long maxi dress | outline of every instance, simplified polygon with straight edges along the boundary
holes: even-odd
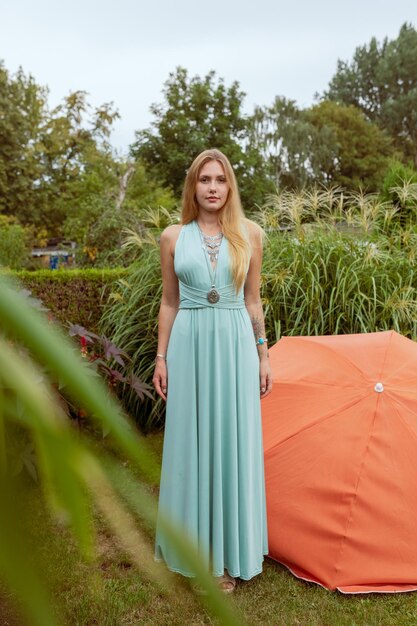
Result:
[[[155,548],[155,559],[164,561],[170,570],[192,577],[196,574],[186,566],[183,559],[165,536],[159,522],[160,514],[167,516],[196,542],[202,562],[213,576],[222,576],[225,568],[230,575],[247,580],[261,572],[264,555],[268,553],[259,381],[259,359],[250,318],[244,302],[243,289],[236,295],[229,266],[228,240],[223,237],[218,256],[216,272],[216,287],[220,294],[220,301],[211,304],[206,298],[212,282],[196,220],[182,226],[175,248],[174,269],[179,280],[180,304],[170,335],[166,356],[168,379],[166,419]]]

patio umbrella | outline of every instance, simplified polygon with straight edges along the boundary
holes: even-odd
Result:
[[[262,403],[270,556],[288,567],[296,576],[347,593],[417,591],[417,344],[395,332],[378,333],[316,337],[291,337],[281,339],[270,351],[270,359],[275,380],[272,392]]]

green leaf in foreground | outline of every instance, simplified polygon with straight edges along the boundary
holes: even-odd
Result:
[[[51,509],[62,520],[71,524],[84,557],[93,556],[93,519],[89,499],[100,508],[112,530],[129,554],[142,576],[159,582],[166,593],[174,593],[177,587],[175,578],[165,567],[154,562],[152,548],[136,517],[154,524],[157,503],[135,477],[120,469],[117,464],[103,463],[71,429],[50,388],[39,372],[38,363],[62,380],[74,398],[96,417],[99,423],[110,431],[121,455],[127,456],[143,478],[152,483],[157,481],[158,465],[146,444],[123,415],[119,406],[108,394],[105,387],[89,369],[64,336],[44,321],[39,312],[28,309],[24,300],[4,279],[0,279],[0,324],[7,337],[0,335],[0,393],[6,390],[7,399],[0,407],[0,425],[14,422],[24,427],[30,434],[35,444],[40,470],[40,478]],[[41,626],[54,626],[57,622],[53,605],[30,558],[14,515],[15,508],[6,506],[8,489],[7,474],[4,470],[0,487],[0,498],[3,512],[0,521],[0,574],[18,599],[30,623]],[[242,626],[243,620],[233,614],[227,600],[218,591],[211,577],[200,565],[197,552],[180,530],[165,519],[165,530],[197,574],[197,581],[208,590],[207,602],[209,609],[226,626]],[[29,348],[34,360],[18,352],[14,342]],[[135,483],[136,493],[126,491],[125,486]],[[6,454],[3,446],[3,469]]]

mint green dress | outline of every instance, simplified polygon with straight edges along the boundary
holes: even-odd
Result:
[[[259,382],[259,359],[250,318],[244,302],[243,289],[236,295],[229,266],[228,240],[223,236],[217,263],[216,287],[220,294],[219,302],[211,304],[206,297],[212,283],[197,223],[194,221],[182,227],[175,248],[174,269],[179,280],[180,304],[171,332],[167,352],[168,381],[165,430],[159,504],[159,515],[164,514],[180,526],[197,545],[201,561],[214,576],[221,576],[226,568],[230,575],[247,580],[261,572],[264,555],[268,553]],[[164,561],[170,570],[191,577],[195,575],[185,564],[164,533],[158,521],[156,532],[155,558]]]

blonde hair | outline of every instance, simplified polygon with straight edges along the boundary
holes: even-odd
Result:
[[[218,220],[222,231],[230,245],[231,264],[230,269],[237,294],[244,284],[249,265],[251,253],[248,225],[249,221],[245,216],[241,205],[239,192],[235,174],[229,161],[223,153],[216,149],[210,149],[204,151],[197,156],[187,171],[182,197],[181,223],[186,224],[198,218],[199,208],[195,194],[198,178],[203,165],[212,160],[216,160],[222,165],[229,188],[228,196],[225,204],[219,212]]]

